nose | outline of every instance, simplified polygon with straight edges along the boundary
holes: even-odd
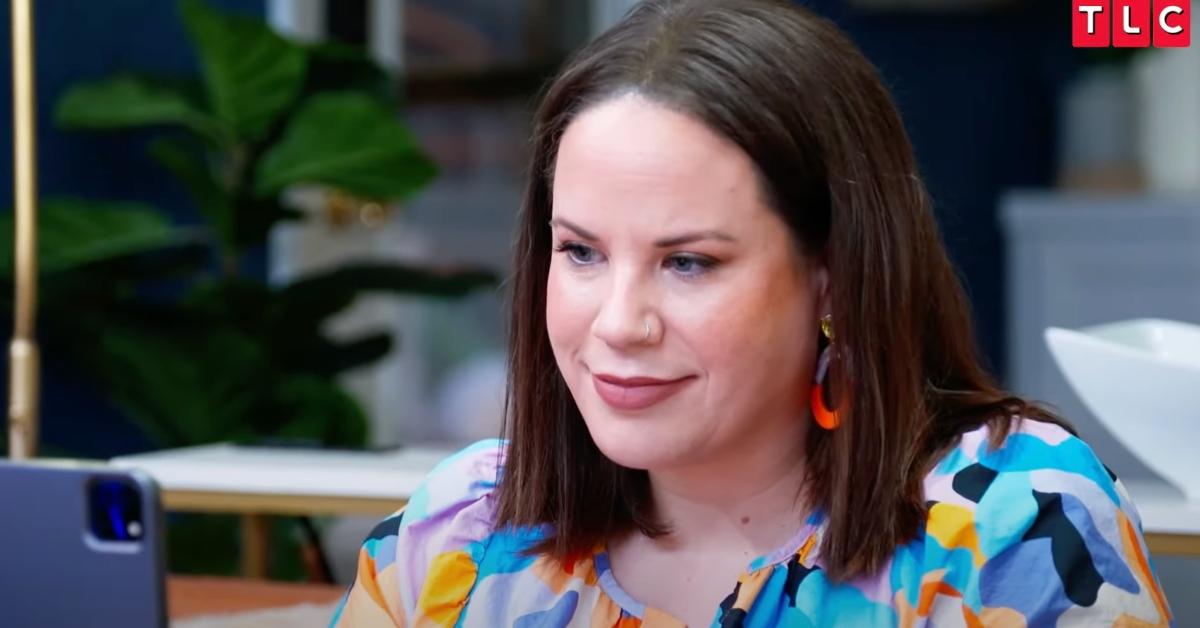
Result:
[[[592,332],[599,339],[614,348],[625,348],[653,344],[658,334],[654,331],[662,328],[655,315],[656,301],[652,287],[631,272],[619,272],[613,274],[593,324]]]

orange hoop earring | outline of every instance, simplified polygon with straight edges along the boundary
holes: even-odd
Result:
[[[822,428],[828,430],[834,430],[840,425],[841,418],[835,409],[829,407],[826,402],[824,381],[827,375],[831,355],[833,336],[830,316],[826,316],[821,319],[822,332],[831,344],[823,350],[819,359],[810,396],[810,405],[815,422]]]

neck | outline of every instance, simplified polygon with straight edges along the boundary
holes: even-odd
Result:
[[[801,492],[805,477],[804,440],[807,424],[799,416],[780,422],[786,430],[762,430],[765,436],[728,451],[718,458],[700,465],[650,472],[651,493],[657,518],[671,528],[671,533],[655,541],[666,549],[682,549],[715,546],[760,555],[774,550],[793,537],[806,515],[807,505]]]

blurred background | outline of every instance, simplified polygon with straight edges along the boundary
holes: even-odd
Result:
[[[383,448],[415,443],[455,444],[498,435],[503,401],[505,330],[504,288],[536,94],[568,54],[624,14],[632,0],[40,0],[35,3],[43,291],[39,326],[43,347],[42,454],[98,458],[217,442],[297,442],[344,448]],[[812,0],[801,2],[841,24],[880,69],[905,118],[951,254],[967,287],[987,364],[1010,388],[1060,407],[1119,477],[1153,479],[1153,473],[1096,421],[1061,376],[1041,338],[1046,325],[1074,327],[1151,315],[1200,324],[1200,50],[1072,49],[1069,1],[1032,0]],[[233,516],[171,514],[171,568],[180,573],[235,573],[239,540]],[[335,581],[350,580],[355,549],[371,519],[331,518],[316,521]],[[304,523],[275,520],[269,575],[279,579],[311,579],[303,560]],[[1200,606],[1186,595],[1200,574],[1196,559],[1160,556],[1155,558],[1179,620],[1200,619]],[[12,118],[10,84],[4,82],[0,117]],[[11,276],[11,252],[5,243],[4,282]],[[11,217],[4,216],[4,243],[11,242]],[[5,152],[0,168],[12,172],[12,156]],[[11,177],[0,190],[12,199]]]

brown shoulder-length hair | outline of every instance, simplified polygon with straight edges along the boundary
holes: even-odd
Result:
[[[650,0],[635,7],[621,22],[577,53],[550,84],[536,113],[531,167],[516,242],[510,337],[507,462],[498,489],[498,526],[547,526],[551,533],[535,550],[566,561],[630,529],[657,536],[667,528],[654,518],[646,471],[624,468],[606,458],[595,445],[556,365],[545,326],[546,286],[551,254],[551,177],[564,128],[584,109],[621,94],[634,93],[695,117],[737,144],[756,164],[765,196],[789,227],[802,251],[823,261],[828,271],[837,354],[829,372],[843,422],[836,430],[810,429],[806,494],[830,519],[819,553],[829,577],[839,580],[878,570],[899,545],[917,536],[927,515],[921,481],[938,456],[966,430],[991,422],[994,445],[1006,436],[1013,416],[1060,422],[1049,410],[1002,392],[980,365],[967,301],[941,241],[908,137],[890,96],[870,61],[830,22],[792,4],[767,0]]]

